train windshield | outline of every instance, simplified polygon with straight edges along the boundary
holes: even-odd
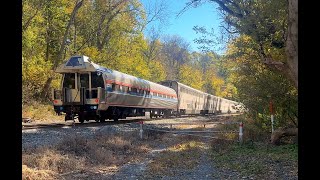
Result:
[[[82,87],[83,87],[87,89],[89,88],[89,74],[87,73],[80,73],[82,74],[77,73],[77,82],[76,84],[75,81],[75,73],[65,73],[64,75],[63,86],[71,89],[76,89],[75,87],[77,83],[77,90],[78,89]],[[99,87],[104,88],[104,83],[103,78],[101,73],[93,72],[91,74],[91,88],[95,88]]]
[[[92,88],[96,88],[99,87],[104,88],[104,83],[102,75],[102,73],[92,72],[91,75],[91,84]]]

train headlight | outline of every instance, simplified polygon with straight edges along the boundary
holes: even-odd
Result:
[[[97,107],[98,106],[90,106],[90,109],[95,109],[96,111]]]

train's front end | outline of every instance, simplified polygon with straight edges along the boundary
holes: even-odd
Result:
[[[107,108],[103,106],[105,99],[105,91],[103,75],[103,71],[99,70],[94,63],[92,63],[88,57],[84,56],[72,56],[66,63],[62,64],[54,71],[63,75],[62,79],[61,88],[57,90],[53,88],[52,97],[55,112],[60,115],[60,114],[65,113],[65,120],[73,120],[76,116],[81,124],[85,120],[93,119],[98,120],[98,112],[99,108]]]

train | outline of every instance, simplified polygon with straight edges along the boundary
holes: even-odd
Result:
[[[77,118],[80,123],[91,120],[102,122],[109,120],[117,121],[128,117],[143,116],[150,118],[189,115],[201,115],[239,112],[240,103],[206,93],[183,84],[174,80],[167,80],[156,83],[98,65],[91,61],[90,58],[84,55],[76,55],[71,57],[66,62],[59,65],[55,70],[56,73],[62,74],[61,89],[52,89],[52,99],[54,110],[58,115],[65,114],[65,121]]]

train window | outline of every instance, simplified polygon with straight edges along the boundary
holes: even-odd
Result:
[[[81,87],[89,88],[89,74],[80,74],[80,83]]]
[[[122,86],[122,92],[127,93],[129,88],[129,87],[126,86]]]
[[[100,87],[104,88],[104,84],[103,77],[100,75],[99,77],[96,72],[92,72],[91,75],[91,84],[92,88],[95,88]]]
[[[116,84],[113,83],[112,86],[112,90],[115,91],[120,91],[120,85]]]
[[[131,92],[136,93],[137,93],[137,88],[131,88]]]
[[[67,62],[66,66],[73,66],[71,67],[78,66],[82,66],[83,64],[82,65],[83,62],[81,57],[71,57],[69,61]]]
[[[115,85],[115,90],[118,91],[120,91],[120,85],[118,84]]]
[[[65,87],[73,89],[75,88],[75,74],[73,73],[65,73],[64,76],[63,87]]]

